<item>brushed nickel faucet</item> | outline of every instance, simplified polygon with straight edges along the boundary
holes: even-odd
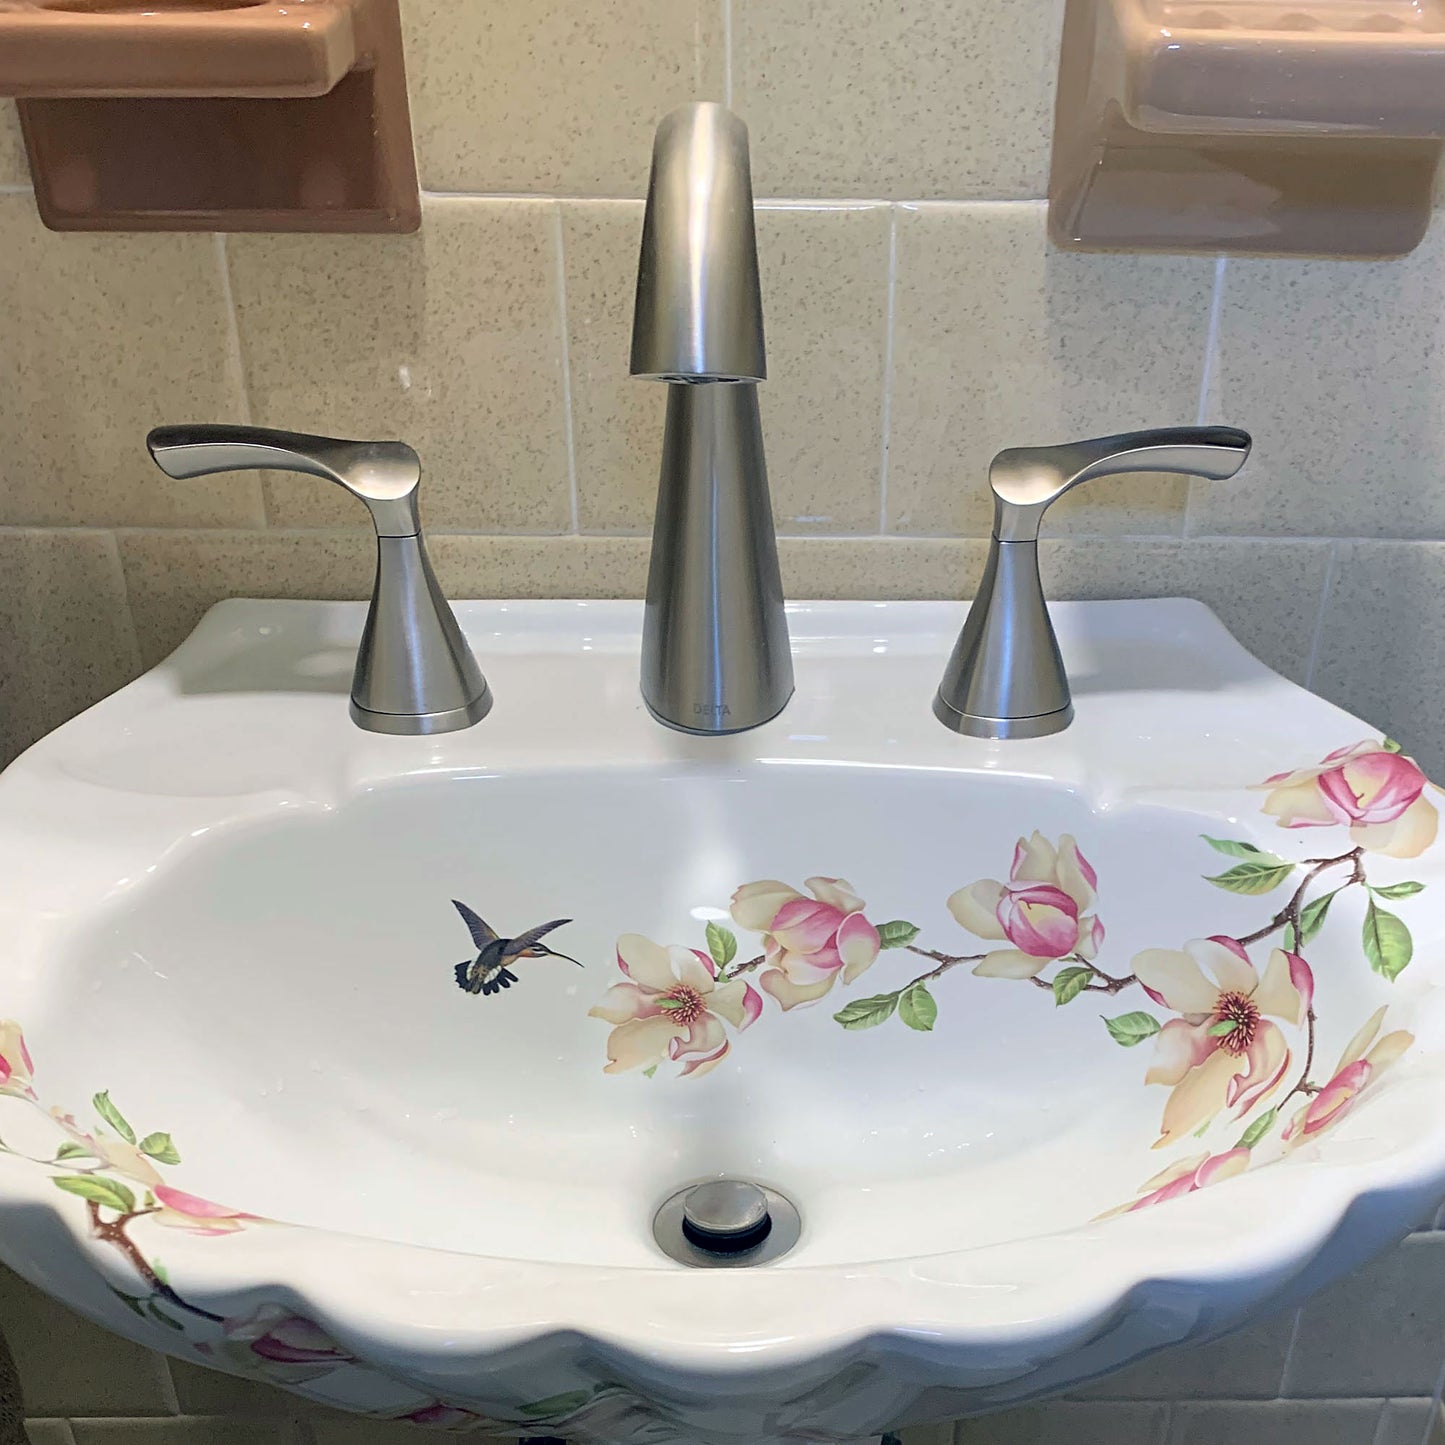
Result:
[[[421,467],[415,450],[401,442],[357,442],[247,426],[190,425],[156,427],[146,437],[149,453],[164,473],[178,480],[221,472],[265,469],[306,473],[336,482],[368,506],[377,534],[378,557],[374,591],[357,657],[350,706],[352,720],[363,730],[394,735],[429,735],[469,727],[488,714],[492,695],[432,570],[423,541],[417,499]]]
[[[656,134],[641,246],[630,362],[631,375],[668,383],[666,419],[644,620],[640,689],[652,716],[667,725],[691,733],[724,734],[755,727],[779,714],[793,692],[793,675],[756,387],[767,375],[746,125],[735,114],[715,102],[684,105],[663,119]]]
[[[1001,739],[1042,737],[1064,730],[1074,718],[1070,687],[1042,589],[1038,563],[1038,537],[1042,515],[1055,500],[1077,485],[1101,476],[1140,471],[1183,473],[1221,481],[1235,475],[1247,459],[1252,443],[1248,433],[1228,427],[1152,429],[1049,447],[1005,449],[993,459],[988,480],[994,496],[994,524],[984,574],[934,701],[934,714],[950,730],[975,737]]]

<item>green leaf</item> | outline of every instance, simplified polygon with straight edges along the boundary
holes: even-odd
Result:
[[[656,1075],[659,1065],[655,1063],[643,1070],[643,1076],[650,1079]]]
[[[893,920],[878,926],[880,949],[894,949],[908,946],[916,939],[920,931],[918,926],[903,920]]]
[[[162,1284],[169,1285],[169,1277],[168,1272],[165,1267],[159,1259],[151,1259],[151,1267],[157,1278]]]
[[[89,1149],[73,1141],[68,1141],[57,1148],[55,1156],[56,1163],[62,1161],[78,1157],[94,1157]]]
[[[1294,922],[1286,922],[1282,932],[1281,945],[1287,952],[1297,952],[1299,945]]]
[[[134,1196],[129,1188],[115,1180],[95,1175],[56,1176],[51,1180],[58,1188],[87,1200],[123,1213],[130,1213],[135,1207]]]
[[[1238,1026],[1238,1022],[1234,1020],[1221,1020],[1210,1027],[1207,1032],[1209,1037],[1224,1037],[1234,1032]]]
[[[1372,886],[1370,890],[1376,897],[1388,900],[1396,900],[1411,897],[1423,891],[1425,887],[1423,883],[1412,881],[1408,881],[1376,888]]]
[[[1103,1018],[1107,1028],[1114,1041],[1124,1047],[1134,1047],[1159,1033],[1161,1029],[1160,1022],[1147,1012],[1136,1011],[1112,1018]]]
[[[1320,931],[1324,924],[1332,902],[1341,889],[1337,889],[1313,901],[1302,909],[1300,915],[1300,937],[1295,945],[1286,944],[1286,948],[1292,951],[1309,943]]]
[[[1392,738],[1387,737],[1382,739],[1382,746],[1385,751],[1392,753],[1400,753],[1403,749],[1398,742]]]
[[[862,1030],[878,1026],[891,1017],[898,1005],[899,992],[853,1000],[832,1017],[847,1030]]]
[[[588,1390],[577,1390],[546,1398],[520,1407],[523,1415],[533,1419],[556,1416],[561,1417],[572,1413],[586,1405],[592,1397]]]
[[[146,1313],[155,1321],[173,1330],[184,1332],[185,1326],[161,1310],[152,1299],[146,1302]]]
[[[133,1145],[137,1142],[135,1132],[110,1099],[108,1091],[102,1091],[93,1097],[93,1106],[102,1119],[108,1124],[129,1144]]]
[[[1372,969],[1393,982],[1410,962],[1413,955],[1413,940],[1409,929],[1401,919],[1376,905],[1372,898],[1366,912],[1362,933],[1364,951]]]
[[[1205,880],[1225,890],[1238,894],[1253,896],[1269,892],[1281,885],[1294,872],[1294,865],[1263,853],[1258,858],[1240,863],[1220,875],[1207,876]]]
[[[180,1157],[169,1134],[161,1131],[148,1135],[140,1141],[139,1146],[142,1153],[164,1164],[175,1165],[180,1163]]]
[[[107,1286],[113,1295],[125,1304],[125,1306],[142,1318],[146,1317],[142,1308],[143,1297],[132,1296],[112,1286]]]
[[[1272,856],[1265,854],[1263,850],[1248,842],[1215,838],[1208,835],[1199,835],[1215,850],[1227,856],[1244,859],[1253,859]]]
[[[709,921],[706,926],[706,939],[710,955],[719,968],[724,968],[736,958],[738,948],[736,936],[727,928],[714,921]]]
[[[938,1012],[936,1001],[923,983],[915,983],[903,992],[898,1004],[898,1015],[902,1022],[914,1030],[925,1032],[931,1031],[936,1021]]]
[[[1064,1005],[1071,1001],[1084,991],[1091,977],[1091,970],[1083,967],[1069,967],[1061,970],[1052,981],[1052,986],[1056,1007]]]
[[[1253,1121],[1245,1130],[1235,1147],[1240,1148],[1251,1149],[1265,1137],[1273,1127],[1278,1117],[1278,1107],[1274,1107]]]

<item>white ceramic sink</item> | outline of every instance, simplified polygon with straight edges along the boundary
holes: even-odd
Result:
[[[655,725],[637,698],[639,603],[471,603],[457,609],[498,699],[481,726],[437,739],[379,738],[349,724],[344,697],[364,609],[347,603],[224,602],[167,663],[34,747],[0,778],[0,906],[8,939],[0,1030],[0,1257],[75,1308],[145,1344],[357,1410],[445,1426],[609,1441],[831,1439],[988,1409],[1062,1389],[1171,1343],[1208,1337],[1317,1288],[1408,1230],[1445,1189],[1445,892],[1435,790],[1378,733],[1259,666],[1198,603],[1162,600],[1057,607],[1079,717],[1055,739],[991,744],[951,735],[928,707],[962,609],[942,604],[803,604],[790,608],[799,690],[779,720],[728,740],[685,737]],[[697,1271],[669,1261],[652,1238],[652,1214],[676,1189],[721,1175],[758,1181],[793,1200],[804,1223],[797,1247],[767,1267]],[[457,987],[477,949],[455,899],[509,938],[561,919],[540,941],[571,957],[514,958],[506,987],[473,994]]]

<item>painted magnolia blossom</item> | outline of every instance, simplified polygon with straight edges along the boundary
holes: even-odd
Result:
[[[1241,1174],[1249,1167],[1251,1152],[1247,1147],[1237,1147],[1217,1154],[1203,1153],[1174,1163],[1145,1183],[1138,1192],[1142,1196],[1099,1217],[1106,1218],[1138,1211],[1164,1203]]]
[[[1407,1051],[1414,1042],[1414,1034],[1399,1029],[1377,1039],[1388,1006],[1382,1006],[1371,1017],[1345,1048],[1331,1078],[1292,1118],[1282,1135],[1286,1148],[1292,1151],[1341,1121],[1351,1110],[1360,1094]]]
[[[1103,924],[1089,911],[1094,905],[1098,877],[1069,834],[1061,835],[1056,848],[1039,831],[1017,841],[1008,883],[985,879],[952,893],[946,904],[960,926],[986,940],[1007,942],[1011,947],[991,951],[972,971],[979,976],[1013,979],[1033,978],[1052,962],[1075,955],[1092,962],[1104,940]]]
[[[725,1024],[741,1033],[761,1014],[762,1001],[756,990],[741,979],[719,980],[716,963],[705,953],[678,945],[666,947],[637,934],[624,934],[617,941],[617,962],[629,981],[615,984],[589,1014],[614,1025],[607,1046],[609,1062],[603,1071],[612,1074],[656,1066],[665,1059],[683,1062],[682,1075],[700,1075],[719,1064],[731,1047]]]
[[[1263,977],[1259,977],[1244,948],[1233,938],[1216,936],[1188,943],[1183,950],[1153,949],[1142,951],[1133,961],[1135,975],[1153,1000],[1181,1015],[1160,1030],[1146,1083],[1171,1087],[1156,1148],[1166,1147],[1230,1109],[1238,1117],[1270,1095],[1281,1082],[1290,1060],[1290,1049],[1274,1018],[1296,1026],[1305,1021],[1313,1000],[1313,975],[1304,958],[1276,947],[1271,953]]]
[[[160,1207],[151,1217],[158,1225],[204,1236],[214,1236],[239,1232],[249,1223],[265,1222],[258,1216],[230,1208],[163,1184],[156,1184],[152,1191]]]
[[[35,1096],[32,1084],[33,1066],[20,1025],[12,1021],[2,1021],[0,1025],[0,1095],[9,1095],[33,1100]]]
[[[197,1350],[238,1371],[262,1374],[279,1382],[301,1384],[318,1379],[340,1366],[354,1363],[355,1357],[329,1336],[320,1326],[278,1304],[264,1304],[247,1316],[224,1320],[222,1340],[196,1345]]]
[[[1262,810],[1287,829],[1341,825],[1349,827],[1352,842],[1368,851],[1398,858],[1418,858],[1435,840],[1438,828],[1438,810],[1423,794],[1428,780],[1414,760],[1381,743],[1365,741],[1332,752],[1318,765],[1272,776],[1259,786],[1269,790]]]
[[[493,1424],[488,1418],[468,1409],[439,1401],[408,1412],[395,1418],[401,1421],[429,1428],[459,1432]],[[516,1432],[516,1426],[506,1426],[506,1431],[513,1436]]]
[[[846,880],[814,876],[804,881],[811,898],[774,879],[743,884],[732,896],[731,916],[739,926],[762,934],[767,967],[758,984],[787,1010],[814,1002],[826,995],[839,980],[849,985],[876,962],[881,948],[878,930],[864,915],[865,905]]]
[[[163,1179],[151,1159],[136,1145],[116,1136],[90,1133],[79,1125],[73,1115],[52,1108],[51,1117],[68,1136],[72,1144],[110,1170],[134,1182],[153,1188],[161,1184]]]

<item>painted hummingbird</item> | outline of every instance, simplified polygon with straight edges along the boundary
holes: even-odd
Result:
[[[558,957],[582,966],[579,960],[552,949],[539,940],[572,920],[558,919],[537,926],[513,938],[501,938],[474,910],[454,898],[453,904],[467,927],[478,952],[474,959],[464,961],[454,966],[458,987],[469,993],[487,996],[509,987],[518,980],[510,965],[520,958]]]

